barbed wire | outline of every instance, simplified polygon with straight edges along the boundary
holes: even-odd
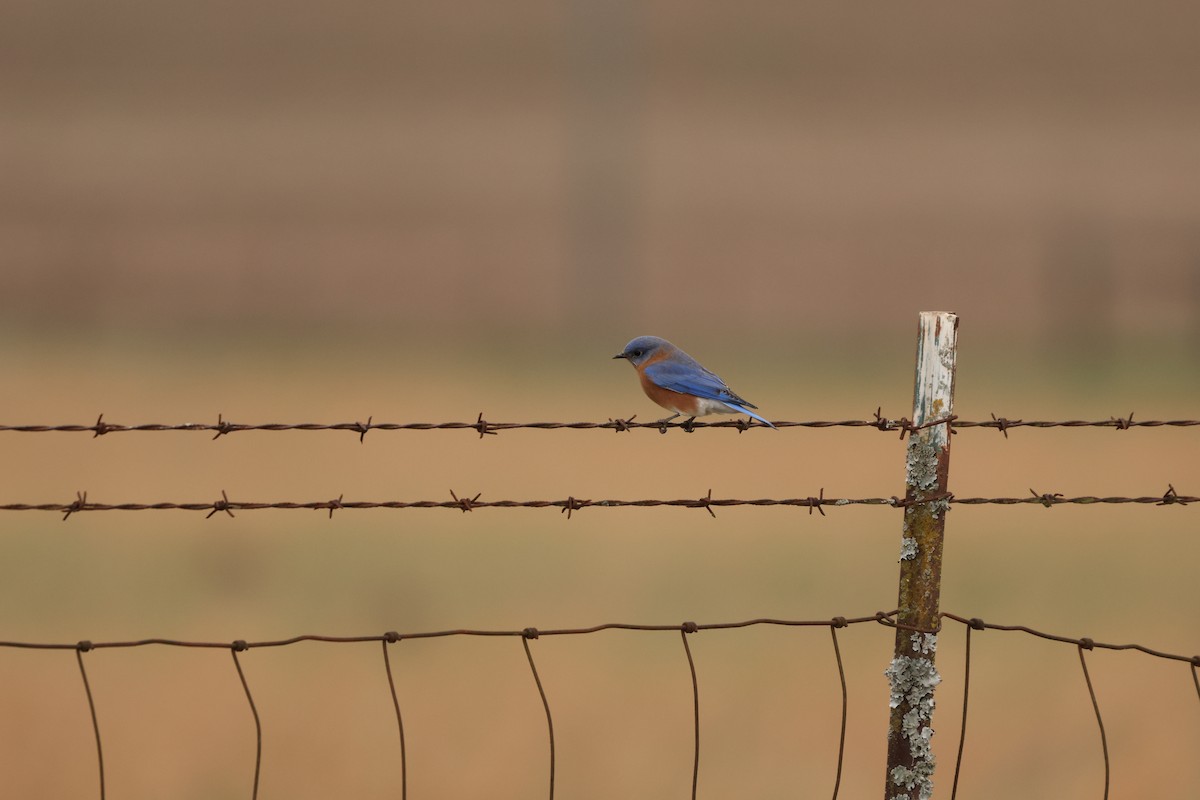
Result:
[[[1031,488],[1029,497],[958,497],[951,493],[936,494],[918,498],[897,496],[848,498],[825,497],[823,487],[817,496],[785,498],[734,499],[713,497],[711,489],[703,497],[671,499],[586,499],[570,496],[564,499],[528,500],[484,500],[481,493],[460,495],[450,490],[451,500],[377,501],[346,500],[344,496],[324,501],[233,501],[223,489],[221,499],[208,502],[101,503],[89,500],[86,491],[77,492],[75,501],[67,503],[0,503],[0,511],[36,511],[62,513],[64,521],[76,513],[107,511],[151,511],[174,510],[207,512],[206,519],[223,512],[233,518],[235,511],[282,510],[307,510],[328,511],[330,518],[339,510],[390,509],[450,509],[468,512],[486,508],[556,508],[570,519],[574,512],[589,508],[665,507],[703,509],[715,518],[715,508],[746,506],[788,506],[808,509],[810,516],[814,510],[825,516],[825,507],[882,506],[897,508],[929,503],[951,505],[1041,505],[1048,508],[1060,505],[1124,504],[1166,506],[1200,503],[1200,496],[1180,495],[1170,483],[1162,495],[1124,496],[1083,495],[1067,497],[1061,493],[1039,493]]]
[[[407,751],[401,706],[389,655],[389,646],[405,641],[453,637],[498,637],[519,638],[546,718],[549,741],[549,797],[554,800],[556,756],[554,727],[550,701],[538,671],[530,643],[543,637],[585,635],[608,631],[679,632],[690,672],[694,735],[692,766],[692,798],[696,797],[700,769],[700,687],[695,659],[687,637],[703,631],[731,630],[755,626],[826,627],[830,630],[842,696],[841,725],[833,798],[838,798],[844,761],[848,698],[845,670],[837,635],[838,629],[872,622],[920,634],[939,634],[947,618],[966,627],[963,709],[952,796],[956,796],[967,728],[973,631],[1014,631],[1076,648],[1101,735],[1107,796],[1111,761],[1098,698],[1087,667],[1085,651],[1106,650],[1134,650],[1153,657],[1187,663],[1200,700],[1200,657],[1169,653],[1139,644],[1113,644],[1043,632],[1024,625],[1003,625],[942,611],[936,630],[921,630],[898,623],[896,610],[865,616],[810,620],[759,618],[735,622],[664,624],[607,623],[587,627],[547,629],[457,629],[403,633],[392,631],[377,635],[339,636],[305,634],[283,639],[255,641],[211,641],[156,638],[122,641],[59,643],[0,641],[0,647],[39,650],[74,651],[87,699],[96,744],[101,799],[106,795],[102,734],[83,654],[101,650],[161,646],[229,650],[254,721],[256,747],[252,798],[257,798],[262,763],[263,725],[239,654],[256,649],[285,647],[308,641],[338,644],[381,643],[391,703],[397,721],[400,743],[401,798],[407,798]]]
[[[664,434],[670,429],[681,429],[689,433],[703,429],[736,429],[740,432],[768,426],[750,419],[670,422],[666,421],[636,422],[636,414],[626,418],[610,418],[604,422],[494,422],[486,420],[481,411],[475,422],[444,422],[374,423],[371,415],[365,421],[326,423],[239,423],[225,420],[219,413],[217,423],[157,423],[123,424],[106,422],[101,414],[93,424],[48,424],[0,425],[0,432],[33,433],[91,433],[93,438],[114,433],[137,432],[214,432],[213,440],[237,432],[256,431],[278,432],[291,431],[347,431],[358,434],[361,442],[370,431],[417,431],[472,430],[483,436],[511,430],[611,430],[619,433],[640,429],[656,430]],[[1007,439],[1009,430],[1016,428],[1112,428],[1118,430],[1165,427],[1178,428],[1200,426],[1200,420],[1134,420],[1134,413],[1101,420],[1027,420],[998,417],[993,413],[990,420],[963,420],[955,416],[918,425],[905,417],[891,418],[883,416],[879,407],[870,419],[791,421],[774,421],[775,428],[867,428],[904,435],[931,425],[948,422],[953,430],[972,428],[989,428],[999,430]]]

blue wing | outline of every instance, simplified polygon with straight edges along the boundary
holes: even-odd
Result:
[[[716,375],[697,365],[664,360],[646,366],[644,372],[651,381],[662,388],[677,392],[752,408],[758,408],[737,395]]]
[[[664,360],[649,365],[644,368],[645,375],[655,384],[665,389],[721,402],[738,412],[743,413],[773,428],[769,421],[748,409],[757,407],[734,393],[719,377],[698,365]]]

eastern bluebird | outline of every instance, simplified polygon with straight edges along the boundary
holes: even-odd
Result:
[[[662,421],[669,421],[681,415],[688,415],[691,419],[708,414],[722,414],[743,413],[771,428],[776,428],[768,420],[749,410],[757,407],[734,393],[723,380],[671,343],[659,337],[643,336],[631,340],[622,352],[612,357],[626,359],[635,367],[645,394],[655,403],[675,413]]]

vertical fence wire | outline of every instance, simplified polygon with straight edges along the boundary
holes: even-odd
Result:
[[[700,753],[700,724],[698,686],[697,676],[693,658],[687,638],[688,634],[696,632],[697,628],[695,623],[688,622],[683,624],[680,631],[683,645],[688,662],[691,677],[693,694],[694,746],[691,798],[696,800],[698,783],[698,772]]]
[[[843,617],[830,626],[831,636],[840,680],[842,695],[842,701],[841,722],[835,784],[832,796],[833,800],[837,800],[840,788],[844,759],[848,706],[848,689],[837,634],[839,623],[844,625],[845,621]]]
[[[91,642],[80,642],[75,649],[78,665],[83,682],[88,703],[96,745],[98,762],[100,798],[105,800],[106,791],[103,754],[100,731],[92,692],[82,657],[82,653],[91,650]]]
[[[232,645],[231,652],[238,675],[254,719],[256,730],[256,753],[252,800],[257,800],[261,768],[262,744],[262,730],[259,715],[238,657],[239,650],[244,650],[248,647],[244,641],[237,641]]]
[[[537,629],[529,628],[523,632],[521,640],[545,713],[549,736],[550,760],[549,791],[549,799],[553,800],[555,795],[555,775],[556,757],[553,721],[547,697],[533,658],[529,644],[530,638],[537,638]]]
[[[1089,693],[1100,731],[1101,741],[1104,759],[1104,769],[1105,775],[1103,800],[1108,800],[1110,781],[1110,765],[1106,734],[1098,703],[1088,669],[1084,654],[1085,644],[1077,644],[1080,661]]]
[[[401,800],[407,800],[407,761],[405,736],[403,722],[389,657],[388,648],[389,643],[399,641],[399,635],[393,632],[388,632],[381,643],[386,672],[392,701],[396,716],[399,731],[401,763]]]
[[[1197,669],[1197,662],[1193,661],[1191,665],[1191,670],[1193,679],[1197,692],[1198,698],[1200,698],[1200,674]]]
[[[969,623],[966,627],[965,660],[962,711],[962,721],[955,765],[952,788],[951,800],[956,800],[967,726],[968,702],[969,697],[970,675],[971,643],[972,627]]]

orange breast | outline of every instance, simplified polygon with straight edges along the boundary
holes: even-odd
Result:
[[[657,404],[666,409],[675,412],[691,416],[696,415],[698,408],[698,398],[690,395],[663,388],[654,383],[645,373],[645,367],[662,359],[661,357],[650,360],[637,368],[641,385],[645,394]]]

